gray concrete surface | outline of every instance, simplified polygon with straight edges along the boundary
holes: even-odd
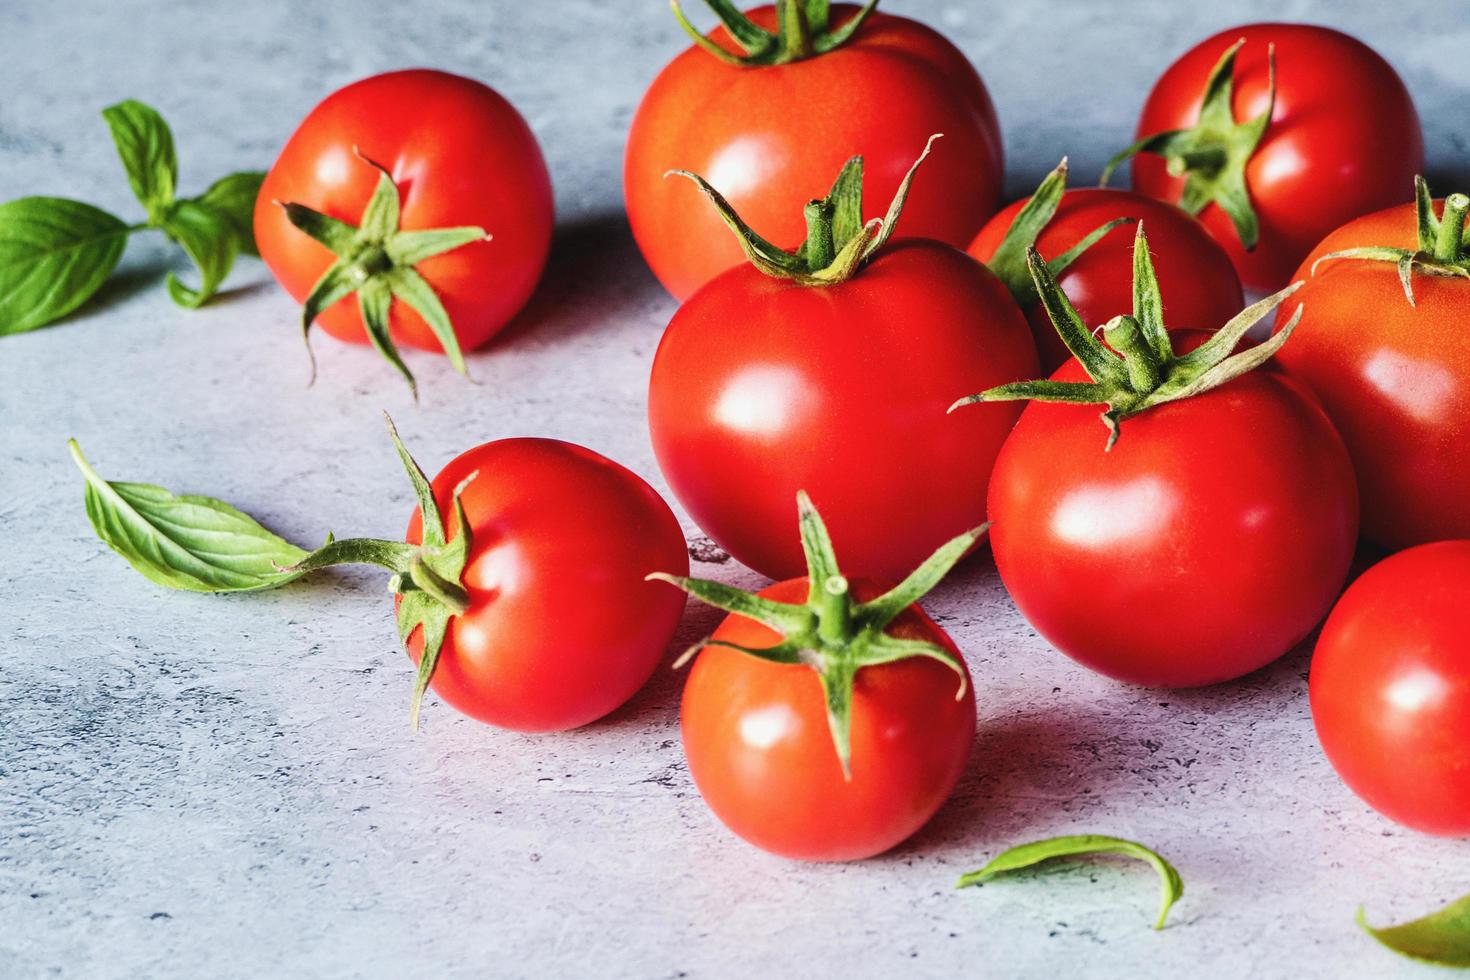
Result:
[[[521,107],[546,148],[557,185],[560,224],[550,275],[519,327],[470,361],[483,386],[467,386],[434,358],[413,359],[427,395],[418,411],[371,351],[318,339],[321,379],[309,390],[292,305],[257,262],[242,262],[222,299],[199,313],[177,310],[156,280],[170,253],[138,242],[103,298],[58,327],[0,341],[0,637],[0,977],[803,976],[1432,976],[1374,946],[1351,922],[1359,902],[1377,919],[1410,917],[1470,890],[1467,844],[1421,838],[1377,818],[1341,786],[1318,750],[1309,721],[1304,650],[1241,682],[1202,692],[1160,694],[1107,683],[1051,652],[1020,619],[989,568],[967,567],[930,604],[966,652],[979,686],[981,716],[972,769],[933,825],[892,854],[857,865],[808,867],[770,858],[731,838],[705,810],[684,769],[676,726],[679,677],[667,669],[610,720],[563,736],[527,737],[484,728],[431,701],[419,736],[404,724],[411,676],[395,641],[380,576],[345,572],[256,597],[169,594],[139,578],[91,536],[64,441],[75,434],[103,474],[227,498],[299,542],[334,531],[396,535],[411,501],[377,416],[386,407],[428,468],[479,440],[524,433],[569,438],[615,456],[659,485],[641,410],[648,361],[673,306],[640,263],[619,210],[623,133],[643,86],[684,43],[660,0],[403,4],[0,0],[0,199],[48,191],[133,211],[97,110],[124,95],[155,103],[175,125],[185,190],[242,165],[265,166],[303,112],[338,84],[390,67],[427,63],[487,79]],[[1282,0],[1219,4],[885,0],[946,30],[980,67],[1000,106],[1017,195],[1065,153],[1088,175],[1129,135],[1139,101],[1170,55],[1215,29],[1261,17],[1328,21],[1370,40],[1402,71],[1423,112],[1433,176],[1470,183],[1470,10],[1462,3]],[[1099,864],[953,893],[955,876],[1016,841],[1071,831],[1110,832],[1147,841],[1177,861],[1189,888],[1165,933],[1148,930],[1157,884],[1142,866]],[[710,628],[713,614],[692,609],[677,643]],[[727,563],[698,570],[748,584],[755,578]]]

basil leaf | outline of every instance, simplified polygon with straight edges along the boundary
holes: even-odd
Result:
[[[1360,907],[1357,918],[1358,924],[1383,945],[1401,955],[1433,964],[1452,967],[1470,968],[1470,894],[1426,916],[1399,925],[1376,928],[1367,923],[1364,910]]]
[[[121,219],[88,204],[60,198],[28,197],[0,204],[0,336],[36,329],[76,309],[93,295],[120,261],[130,229]]]
[[[233,265],[237,248],[237,235],[229,220],[214,208],[195,200],[184,200],[174,206],[160,225],[168,236],[183,247],[198,268],[203,282],[197,290],[187,287],[171,270],[167,276],[168,291],[176,303],[187,308],[197,308],[213,296]]]
[[[134,100],[126,100],[103,110],[102,115],[108,124],[134,194],[147,210],[151,224],[158,225],[174,200],[177,181],[177,159],[170,129],[159,113],[150,107]]]
[[[193,200],[212,207],[227,219],[235,232],[241,253],[256,257],[260,256],[253,232],[253,213],[265,173],[252,171],[231,174],[215,182],[201,195]]]
[[[218,500],[201,496],[177,496],[154,485],[105,481],[91,468],[74,439],[67,446],[86,479],[85,499],[88,516],[99,538],[149,580],[170,588],[200,592],[249,591],[279,586],[303,574],[281,570],[302,561],[309,553],[270,532],[246,514]]]
[[[1171,906],[1182,897],[1184,890],[1182,879],[1176,869],[1158,853],[1138,843],[1106,835],[1069,835],[1024,844],[1006,850],[981,868],[962,876],[957,883],[957,888],[980,884],[999,874],[1024,869],[1054,858],[1110,853],[1122,854],[1150,863],[1158,873],[1161,883],[1161,906],[1154,928],[1162,929]]]

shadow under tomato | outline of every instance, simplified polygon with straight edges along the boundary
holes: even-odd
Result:
[[[641,727],[655,722],[677,727],[681,694],[689,665],[676,669],[673,665],[679,656],[692,645],[713,632],[725,615],[722,611],[691,601],[669,646],[652,676],[629,701],[608,715],[583,727],[580,731],[617,727]]]

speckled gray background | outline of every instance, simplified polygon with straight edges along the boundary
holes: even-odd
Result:
[[[318,339],[321,380],[309,391],[292,305],[257,262],[243,261],[221,300],[195,314],[174,308],[156,280],[170,253],[139,240],[102,298],[58,327],[0,341],[0,637],[0,977],[896,975],[1334,977],[1434,974],[1378,950],[1351,922],[1360,901],[1379,919],[1412,916],[1470,890],[1467,843],[1423,839],[1379,819],[1341,787],[1317,749],[1307,711],[1304,650],[1239,683],[1199,693],[1156,693],[1115,685],[1073,666],[1032,635],[986,567],[965,568],[930,604],[969,656],[982,715],[972,769],[934,824],[892,854],[857,865],[804,867],[765,856],[729,837],[706,812],[684,769],[675,720],[679,678],[667,669],[612,719],[571,734],[533,738],[488,729],[431,701],[419,736],[404,724],[410,680],[378,574],[344,572],[257,597],[170,595],[142,580],[91,536],[64,441],[75,434],[104,474],[227,498],[299,542],[328,531],[396,535],[411,503],[377,413],[387,407],[430,470],[476,441],[521,433],[566,437],[615,456],[660,486],[641,416],[648,360],[673,306],[640,263],[620,214],[619,155],[641,89],[683,43],[663,2],[161,3],[0,0],[0,199],[45,191],[135,212],[97,110],[128,94],[159,106],[175,127],[186,192],[237,166],[267,166],[295,122],[328,90],[378,70],[425,63],[487,79],[521,107],[547,150],[558,193],[559,233],[547,283],[518,327],[470,361],[483,386],[467,386],[431,357],[412,361],[427,393],[419,410],[371,351]],[[1173,54],[1214,30],[1260,17],[1327,21],[1369,40],[1402,72],[1424,115],[1432,176],[1470,183],[1470,9],[1463,3],[1303,0],[1239,3],[884,0],[945,30],[980,67],[1002,112],[1013,196],[1027,189],[1066,151],[1085,177],[1127,138],[1146,87]],[[1143,838],[1177,860],[1189,887],[1166,933],[1147,930],[1157,886],[1146,868],[1108,863],[953,893],[954,877],[1011,842],[1074,830]],[[713,615],[692,609],[677,643],[710,628]],[[753,583],[732,564],[698,570]]]

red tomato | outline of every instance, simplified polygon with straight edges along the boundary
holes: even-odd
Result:
[[[659,583],[643,581],[650,572],[689,568],[681,527],[659,495],[633,472],[587,449],[555,440],[516,437],[484,444],[453,459],[432,482],[435,498],[454,537],[451,501],[456,486],[476,472],[461,497],[474,538],[461,581],[471,597],[469,610],[451,619],[430,688],[457,710],[487,723],[522,731],[562,730],[590,723],[622,705],[644,684],[662,658],[681,616],[685,597]],[[421,543],[421,518],[415,509],[405,540]],[[417,663],[423,647],[421,630],[409,638],[409,653]]]
[[[1195,126],[1211,69],[1235,41],[1245,38],[1234,65],[1233,117],[1240,123],[1263,113],[1268,103],[1268,45],[1276,45],[1277,93],[1270,124],[1245,169],[1246,187],[1260,222],[1260,241],[1254,251],[1246,252],[1229,217],[1215,204],[1206,205],[1199,218],[1230,254],[1246,287],[1270,292],[1289,283],[1288,276],[1322,237],[1351,218],[1406,200],[1415,174],[1423,170],[1423,137],[1415,107],[1400,77],[1378,54],[1354,38],[1323,26],[1265,23],[1231,28],[1201,42],[1170,66],[1155,85],[1144,106],[1137,129],[1138,137]],[[1133,162],[1133,189],[1165,201],[1180,201],[1184,179],[1169,175],[1163,158],[1141,153]]]
[[[830,52],[783,65],[736,68],[693,46],[677,57],[655,79],[638,109],[629,136],[624,173],[626,206],[634,235],[654,274],[681,301],[719,273],[744,261],[740,248],[696,189],[663,177],[671,169],[693,170],[718,187],[749,224],[779,246],[803,239],[802,204],[825,193],[832,177],[854,153],[866,157],[868,217],[879,217],[912,163],[914,149],[935,133],[946,134],[904,208],[904,233],[964,247],[996,206],[1004,165],[995,109],[980,78],[961,52],[935,31],[907,18],[874,13],[849,42]],[[748,15],[767,29],[776,26],[773,7],[760,7]],[[833,23],[841,23],[858,9],[843,3],[832,7]],[[730,50],[737,50],[723,26],[710,36]]]
[[[956,672],[944,664],[921,656],[857,670],[851,712],[851,780],[845,779],[832,739],[821,682],[810,666],[772,663],[728,648],[709,646],[700,652],[684,689],[681,712],[682,737],[690,774],[709,807],[730,830],[762,849],[791,858],[822,861],[858,860],[888,850],[916,832],[948,798],[964,769],[974,736],[976,711],[972,685],[958,701]],[[755,648],[769,647],[781,638],[774,630],[743,616],[731,615],[722,622],[712,638]],[[889,634],[939,644],[964,663],[949,637],[914,605],[891,624]],[[758,594],[798,605],[808,597],[806,577],[776,583]],[[876,590],[856,590],[871,599]]]
[[[1470,336],[1470,281],[1418,273],[1412,278],[1415,306],[1408,303],[1393,263],[1343,259],[1326,261],[1312,272],[1316,259],[1331,252],[1374,245],[1417,250],[1415,206],[1411,204],[1364,216],[1331,233],[1307,258],[1296,275],[1307,282],[1277,317],[1281,323],[1301,304],[1304,319],[1278,357],[1316,391],[1352,453],[1362,494],[1364,535],[1391,549],[1453,537],[1470,537]]]
[[[356,156],[354,150],[388,170],[402,197],[401,228],[408,230],[478,225],[490,233],[493,240],[473,242],[421,261],[416,268],[438,295],[463,349],[484,344],[522,308],[534,290],[548,254],[553,222],[552,186],[539,147],[524,120],[506,100],[482,83],[438,71],[410,70],[374,76],[340,89],[315,108],[293,134],[266,178],[256,205],[254,226],[261,256],[287,292],[300,303],[335,259],[331,251],[293,225],[277,202],[299,203],[356,226],[379,180],[379,171]],[[398,342],[431,351],[443,349],[423,319],[402,301],[392,303],[391,332]],[[356,300],[349,295],[325,310],[318,321],[333,337],[357,343],[368,342]]]
[[[990,486],[991,543],[997,568],[1022,614],[1054,647],[1085,666],[1130,683],[1169,688],[1204,685],[1241,677],[1289,651],[1319,623],[1342,588],[1354,551],[1359,511],[1353,469],[1341,440],[1313,396],[1283,372],[1266,367],[1193,397],[1160,405],[1124,420],[1116,446],[1104,452],[1106,433],[1096,405],[1029,403],[997,460]],[[1053,374],[1054,381],[1088,381],[1075,359]],[[1175,342],[1181,354],[1192,345]]]
[[[660,467],[686,510],[711,537],[743,563],[774,578],[792,577],[805,569],[790,500],[804,488],[822,511],[844,564],[854,576],[895,583],[945,541],[984,520],[984,492],[996,454],[1019,413],[1014,405],[985,405],[947,417],[946,410],[958,395],[1029,376],[1036,368],[1036,354],[1026,322],[1000,280],[965,254],[935,241],[907,240],[888,245],[851,280],[832,286],[803,286],[764,275],[748,264],[727,271],[690,298],[673,317],[656,354],[649,387],[649,427]]]
[[[1081,188],[1066,191],[1056,212],[1034,243],[1044,258],[1054,259],[1077,244],[1092,231],[1120,217],[1142,220],[1151,243],[1167,321],[1185,328],[1214,330],[1240,311],[1244,304],[1241,286],[1229,256],[1195,219],[1176,206],[1131,192],[1102,188]],[[1119,226],[1099,240],[1056,277],[1059,285],[1087,324],[1100,324],[1132,310],[1133,226]],[[1071,357],[1039,301],[1025,307],[1045,370],[1051,372]],[[1001,210],[987,223],[969,247],[969,253],[981,261],[989,263],[1028,197]]]
[[[1364,801],[1394,821],[1423,832],[1448,836],[1470,836],[1470,579],[1470,540],[1430,543],[1396,554],[1371,568],[1348,589],[1325,624],[1311,666],[1310,691],[1313,719],[1324,751],[1342,779]]]

